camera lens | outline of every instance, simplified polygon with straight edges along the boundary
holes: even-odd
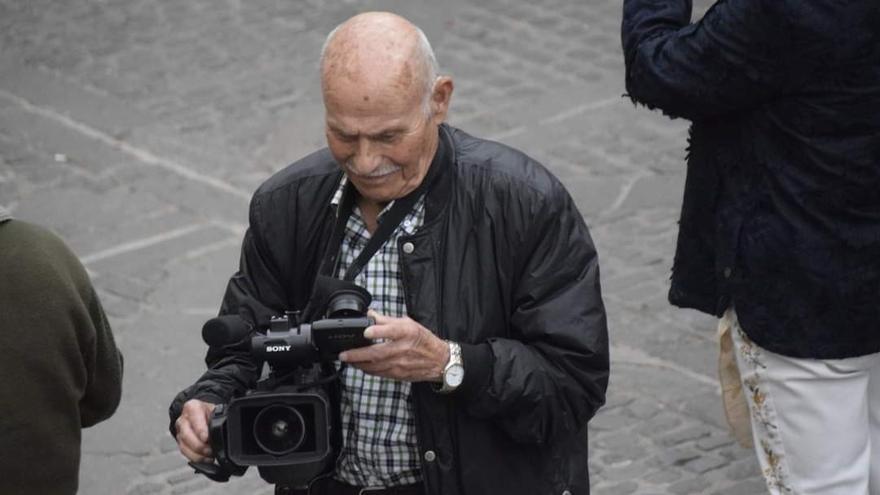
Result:
[[[331,299],[328,305],[327,316],[333,318],[340,318],[364,316],[367,310],[367,302],[362,295],[354,291],[345,290],[337,292]]]
[[[275,404],[267,407],[258,413],[254,421],[253,431],[255,439],[259,447],[271,454],[280,456],[288,454],[296,450],[302,443],[305,436],[305,423],[301,414],[293,407]]]

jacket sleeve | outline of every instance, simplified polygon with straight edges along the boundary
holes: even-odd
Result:
[[[692,7],[691,0],[625,0],[623,9],[622,38],[626,69],[626,89],[631,98],[652,108],[659,108],[671,116],[697,120],[757,107],[779,93],[784,84],[785,63],[790,37],[790,15],[785,15],[785,1],[743,0],[718,0],[698,23],[690,24]]]
[[[508,338],[489,339],[488,344],[462,345],[466,373],[461,392],[471,415],[493,419],[517,442],[539,444],[549,442],[561,436],[579,434],[604,402],[609,373],[609,361],[606,317],[600,289],[598,261],[588,230],[567,192],[557,183],[553,193],[530,213],[530,231],[514,262],[520,271],[513,295],[513,305]]]
[[[285,306],[284,293],[278,270],[268,253],[261,229],[260,206],[259,196],[251,202],[249,227],[244,237],[241,253],[239,270],[230,278],[221,306],[220,315],[237,314],[253,328],[264,326],[272,316],[282,314]],[[197,399],[216,404],[224,403],[252,388],[260,376],[263,363],[251,358],[248,342],[244,340],[221,347],[210,347],[205,358],[208,369],[195,383],[178,394],[174,399],[169,409],[171,434],[176,435],[174,423],[181,413],[183,405],[187,400]]]

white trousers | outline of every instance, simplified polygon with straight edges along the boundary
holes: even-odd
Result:
[[[750,341],[740,327],[733,310],[729,310],[724,318],[731,318],[737,362],[750,411],[755,450],[770,493],[774,495],[880,495],[880,353],[846,359],[823,360],[791,358],[769,352]]]

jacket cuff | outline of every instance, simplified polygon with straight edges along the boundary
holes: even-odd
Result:
[[[214,404],[221,404],[226,402],[223,398],[216,394],[206,391],[202,391],[189,395],[190,390],[185,390],[176,397],[169,408],[169,416],[170,420],[169,427],[169,431],[174,438],[176,438],[176,421],[181,414],[184,403],[188,400],[195,399]]]
[[[454,395],[463,397],[469,400],[482,394],[489,384],[493,368],[495,358],[489,343],[473,344],[460,343],[463,365],[465,371],[464,376],[464,380]]]

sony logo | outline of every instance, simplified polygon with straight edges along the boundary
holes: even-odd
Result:
[[[288,345],[275,345],[273,346],[271,345],[266,347],[266,352],[285,352],[290,350],[292,346]]]

